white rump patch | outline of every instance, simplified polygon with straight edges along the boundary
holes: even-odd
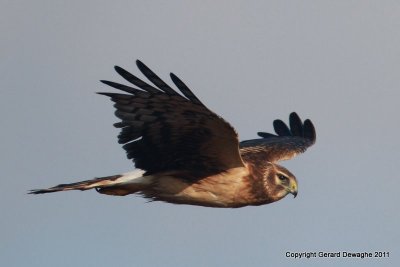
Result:
[[[142,175],[146,172],[143,170],[138,169],[131,172],[120,174],[123,176],[117,179],[118,183],[131,183],[136,184],[134,183],[141,184],[146,184],[150,182],[151,180],[152,179],[147,179]]]

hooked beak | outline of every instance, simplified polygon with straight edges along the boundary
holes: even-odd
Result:
[[[298,188],[296,183],[293,183],[290,187],[289,193],[291,193],[294,197],[295,199],[298,193]]]

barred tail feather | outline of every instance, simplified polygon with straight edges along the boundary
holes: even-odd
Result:
[[[96,191],[103,194],[114,195],[121,195],[121,196],[134,193],[144,189],[151,184],[151,178],[149,177],[147,178],[143,177],[144,171],[138,170],[133,172],[122,174],[98,178],[77,182],[76,183],[62,184],[46,189],[38,189],[30,190],[29,194],[40,194],[56,192],[63,191],[75,190],[79,190],[83,191],[85,190],[96,189]]]

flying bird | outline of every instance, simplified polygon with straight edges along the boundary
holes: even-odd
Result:
[[[46,189],[31,190],[30,194],[40,194],[60,191],[93,189],[102,194],[121,196],[132,194],[138,194],[152,201],[162,201],[177,204],[185,204],[212,207],[237,208],[252,205],[262,205],[277,201],[289,194],[297,195],[298,185],[295,177],[289,170],[277,164],[278,161],[290,159],[314,144],[317,138],[312,122],[308,119],[303,122],[295,112],[289,115],[289,126],[281,120],[274,120],[273,125],[276,133],[258,132],[260,138],[239,142],[237,133],[229,123],[206,107],[187,86],[172,72],[170,76],[180,93],[168,85],[143,63],[137,59],[137,67],[152,84],[147,83],[120,67],[115,66],[116,72],[132,85],[128,86],[123,84],[102,80],[102,82],[125,93],[99,92],[114,101],[115,115],[121,120],[113,125],[121,130],[117,140],[125,149],[128,158],[134,162],[137,171],[73,183],[62,184]]]

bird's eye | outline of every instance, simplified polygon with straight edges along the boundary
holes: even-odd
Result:
[[[288,177],[281,174],[278,174],[278,178],[282,181],[287,181],[288,179]]]

